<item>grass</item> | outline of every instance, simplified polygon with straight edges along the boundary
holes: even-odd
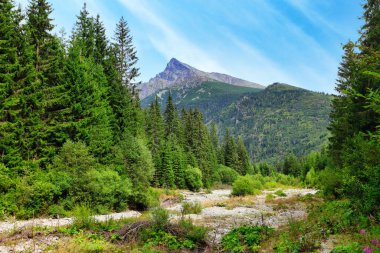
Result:
[[[200,214],[202,210],[202,206],[201,203],[197,202],[185,202],[182,204],[181,213],[182,215],[193,214]]]

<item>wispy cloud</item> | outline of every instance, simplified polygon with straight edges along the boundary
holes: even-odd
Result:
[[[312,1],[306,0],[286,0],[287,2],[297,9],[307,18],[313,23],[320,26],[321,25],[327,28],[331,31],[339,35],[344,37],[346,35],[343,30],[338,29],[335,25],[323,17],[324,16],[319,13],[319,11],[314,10],[313,6],[309,3]],[[315,0],[313,1],[316,2]]]
[[[150,27],[146,27],[146,36],[148,36],[153,47],[155,47],[167,60],[174,56],[185,62],[186,62],[206,71],[215,71],[226,72],[225,68],[210,56],[206,52],[186,38],[185,34],[183,34],[175,30],[175,28],[170,25],[160,16],[143,0],[119,0],[127,9],[143,22],[147,23]]]

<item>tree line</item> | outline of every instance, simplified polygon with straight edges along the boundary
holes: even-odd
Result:
[[[99,15],[92,17],[84,4],[78,15],[69,39],[53,34],[52,5],[47,0],[31,0],[25,11],[15,7],[12,0],[0,0],[0,215],[15,215],[24,219],[38,214],[63,215],[79,204],[86,203],[98,213],[129,208],[145,209],[157,200],[150,186],[173,188],[188,188],[196,191],[201,187],[208,187],[218,180],[215,176],[218,165],[217,153],[208,129],[203,122],[202,114],[196,109],[179,112],[170,97],[167,107],[163,115],[156,101],[146,112],[140,108],[136,78],[140,74],[136,65],[138,57],[126,19],[121,18],[117,24],[112,39],[107,38],[105,28]],[[235,149],[246,154],[242,163],[237,156],[232,159],[226,158],[227,164],[244,173],[249,163],[244,147],[238,145]]]

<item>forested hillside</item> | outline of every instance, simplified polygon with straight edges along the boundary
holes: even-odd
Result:
[[[149,186],[198,190],[202,187],[208,187],[219,181],[217,153],[218,146],[214,146],[207,128],[204,124],[202,114],[196,109],[179,112],[169,95],[166,108],[163,113],[157,101],[153,101],[149,109],[144,112],[140,107],[135,79],[139,74],[139,69],[135,67],[137,58],[130,31],[123,17],[116,25],[113,39],[109,40],[100,16],[92,17],[84,5],[79,14],[69,41],[64,37],[54,36],[51,16],[52,6],[45,0],[32,0],[26,10],[26,15],[9,0],[0,3],[0,85],[0,135],[0,216],[14,215],[24,218],[42,214],[61,215],[86,202],[94,210],[99,213],[128,208],[145,209],[157,201],[157,197],[152,192]],[[240,146],[235,168],[246,172],[250,166],[244,146]]]
[[[306,155],[312,151],[319,151],[327,145],[329,116],[331,109],[332,96],[325,94],[310,91],[285,84],[277,83],[271,85],[264,89],[234,86],[226,83],[208,81],[196,86],[189,87],[179,84],[169,89],[165,89],[143,99],[141,105],[145,108],[156,96],[164,109],[165,103],[170,92],[178,108],[197,108],[203,113],[205,123],[210,127],[215,124],[218,130],[218,137],[221,141],[228,128],[233,136],[241,136],[249,152],[251,160],[256,163],[267,161],[273,164],[282,160],[285,156],[293,154],[299,157]]]

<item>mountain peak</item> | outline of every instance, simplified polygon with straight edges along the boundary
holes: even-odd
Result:
[[[199,70],[189,65],[182,62],[175,58],[171,58],[166,67],[164,71],[158,74],[153,78],[150,79],[149,82],[141,84],[140,89],[140,98],[142,99],[152,94],[161,90],[168,89],[178,86],[185,87],[190,87],[199,85],[206,81],[216,81],[236,86],[240,86],[260,89],[264,89],[265,87],[259,84],[251,82],[241,79],[224,74],[214,72],[210,73]]]
[[[168,63],[165,69],[165,71],[179,71],[188,70],[189,68],[190,67],[181,62],[175,58],[172,58]]]

